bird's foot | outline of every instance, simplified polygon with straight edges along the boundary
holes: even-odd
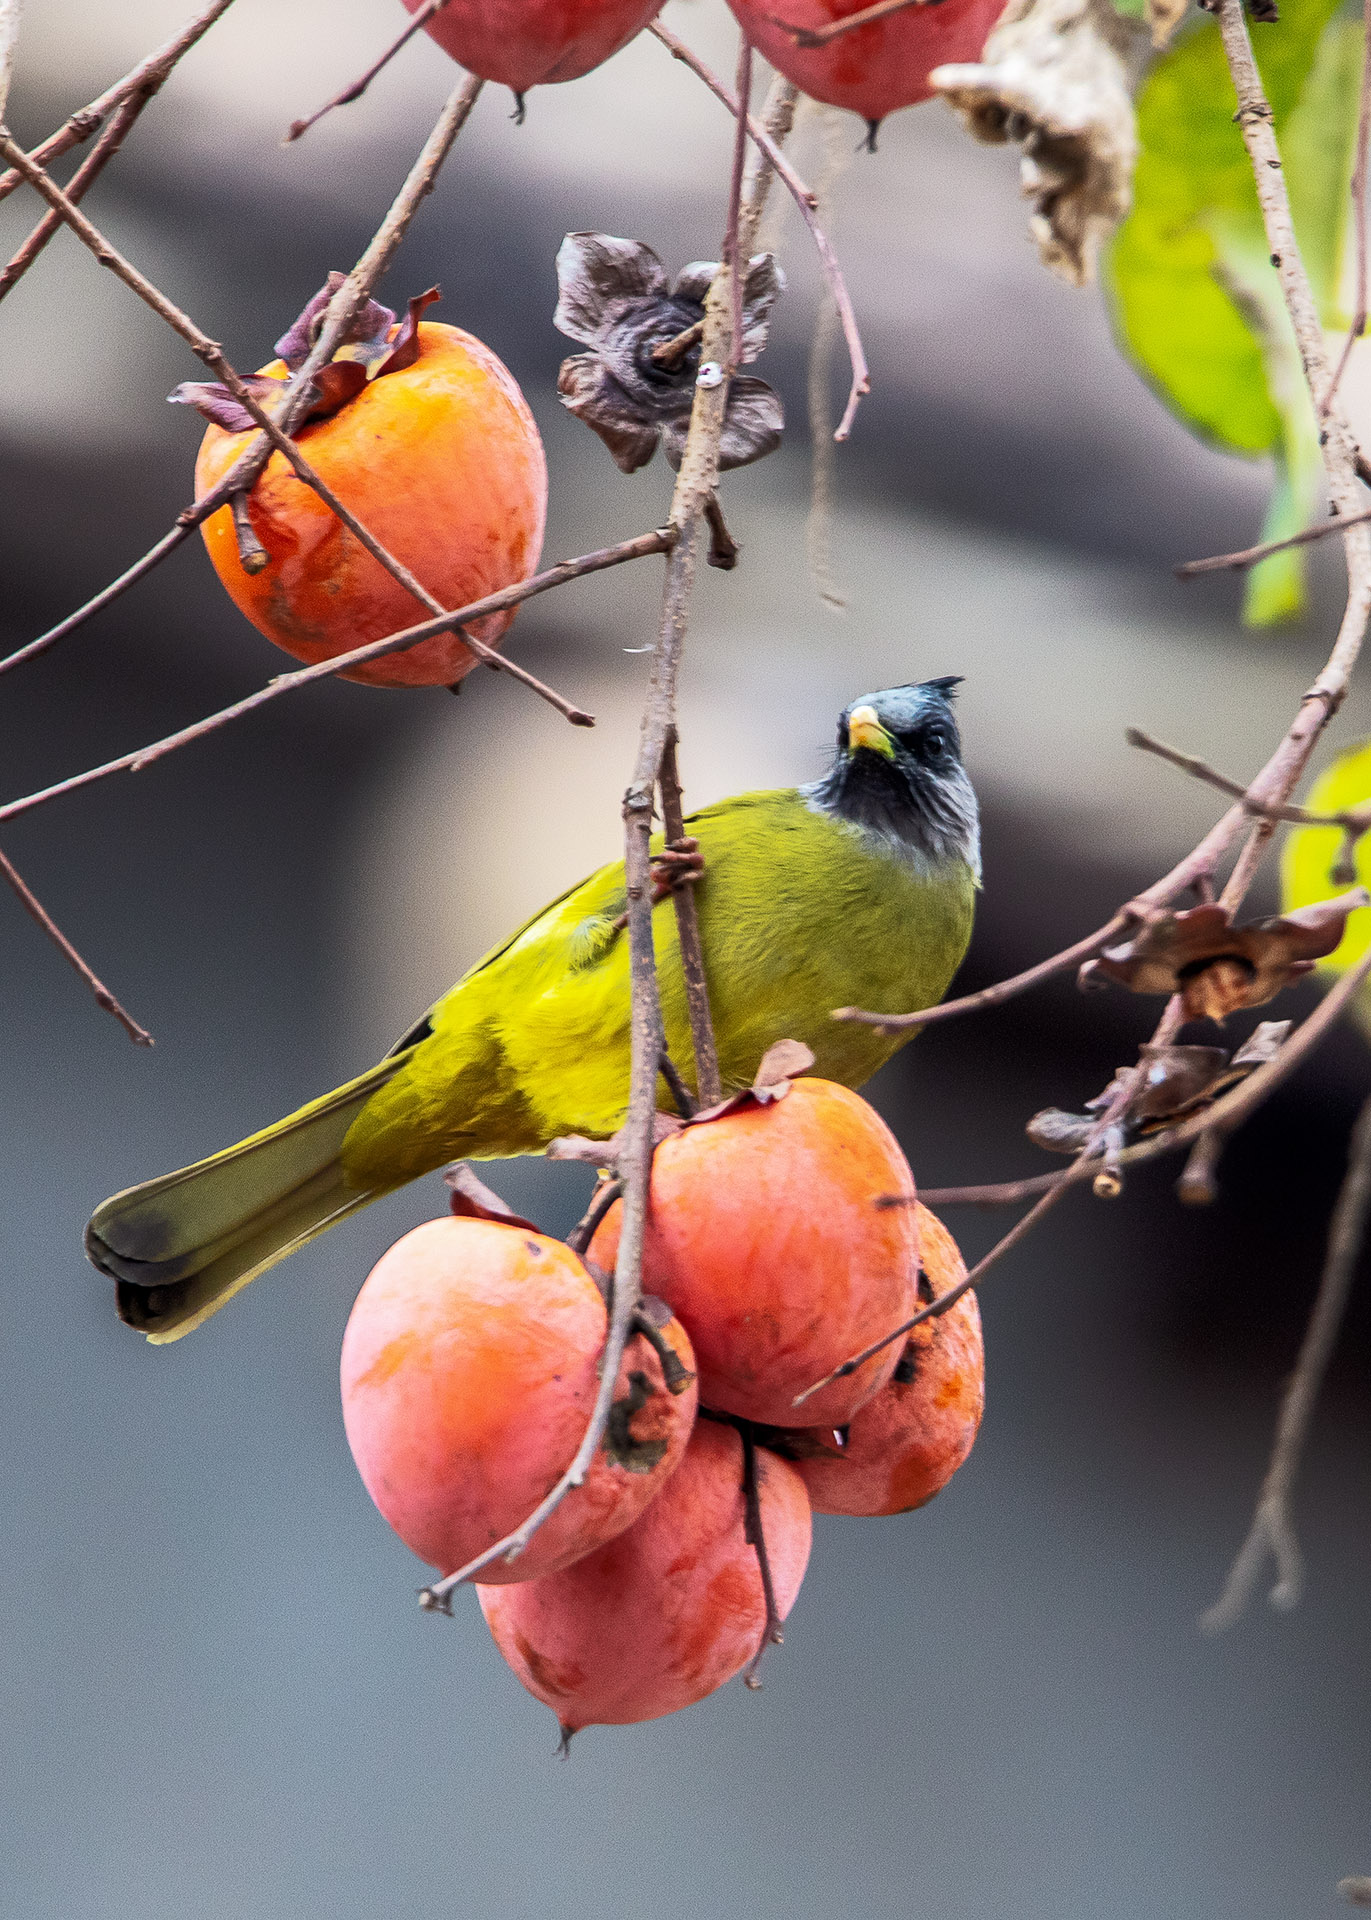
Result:
[[[651,860],[653,893],[652,900],[653,905],[687,885],[696,883],[705,873],[704,857],[694,836],[686,836],[669,844]]]

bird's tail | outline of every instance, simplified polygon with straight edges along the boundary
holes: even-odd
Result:
[[[387,1188],[360,1190],[345,1183],[340,1157],[345,1134],[369,1099],[405,1062],[407,1053],[389,1056],[365,1074],[257,1134],[201,1162],[117,1194],[98,1207],[86,1230],[86,1252],[95,1265],[115,1279],[119,1315],[154,1343],[168,1343],[195,1329],[250,1281],[338,1221],[379,1197]]]

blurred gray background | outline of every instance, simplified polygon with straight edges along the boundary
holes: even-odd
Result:
[[[1337,1911],[1336,1878],[1367,1867],[1368,1310],[1353,1312],[1299,1494],[1311,1592],[1292,1619],[1261,1609],[1219,1643],[1195,1628],[1248,1521],[1278,1392],[1307,1310],[1367,1053],[1345,1030],[1234,1144],[1213,1210],[1181,1210],[1168,1167],[1144,1170],[1113,1207],[1077,1197],[985,1287],[990,1409],[972,1462],[929,1511],[891,1522],[819,1521],[807,1583],[760,1697],[734,1687],[669,1722],[586,1733],[559,1767],[551,1718],[503,1669],[472,1601],[447,1623],[413,1605],[422,1573],[372,1510],[346,1454],[335,1362],[351,1298],[384,1245],[443,1204],[435,1178],[331,1234],[179,1347],[153,1351],[122,1326],[79,1248],[85,1214],[104,1193],[223,1145],[367,1063],[486,943],[615,845],[660,577],[650,562],[528,606],[508,644],[601,718],[586,735],[496,675],[473,676],[463,698],[320,686],[159,765],[16,822],[3,845],[159,1044],[137,1053],[0,894],[4,1539],[0,1587],[0,1911],[16,1920],[354,1920],[411,1911],[620,1920],[660,1905],[680,1915],[955,1920],[1297,1920]],[[982,984],[1078,936],[1185,849],[1213,815],[1208,796],[1122,746],[1131,720],[1249,774],[1323,655],[1338,607],[1336,556],[1321,556],[1308,626],[1279,636],[1242,633],[1232,585],[1177,586],[1172,562],[1256,537],[1266,477],[1189,441],[1113,352],[1101,298],[1050,281],[1027,241],[1012,154],[976,148],[938,104],[897,117],[837,181],[835,228],[872,359],[873,392],[838,463],[832,566],[848,610],[825,609],[807,578],[804,365],[818,285],[797,221],[775,227],[791,284],[765,365],[792,416],[786,450],[726,484],[742,567],[702,580],[681,699],[688,801],[811,774],[845,699],[894,680],[961,671],[967,759],[986,806],[986,894],[963,986]],[[361,101],[283,150],[282,127],[355,75],[401,20],[383,0],[241,0],[178,72],[88,204],[94,217],[245,366],[255,364],[328,270],[356,258],[454,78],[422,36]],[[586,81],[534,93],[523,128],[489,90],[382,291],[392,303],[438,279],[446,317],[487,339],[521,379],[550,451],[549,560],[657,523],[670,479],[659,463],[629,481],[555,400],[554,251],[564,230],[593,227],[650,240],[671,267],[718,249],[730,125],[661,47],[644,40]],[[4,647],[36,634],[144,550],[188,497],[197,421],[162,402],[196,363],[64,235],[0,311]],[[5,798],[142,742],[257,685],[283,664],[222,595],[197,544],[61,648],[0,686]],[[1039,1170],[1023,1118],[1092,1095],[1156,1010],[1062,984],[922,1039],[874,1088],[928,1186]],[[32,142],[179,24],[190,0],[28,0],[11,123]],[[505,1195],[558,1232],[580,1211],[582,1174],[529,1161],[493,1170]],[[728,71],[732,28],[720,0],[671,0],[670,22]],[[964,1211],[950,1219],[971,1257],[1006,1223]],[[7,253],[36,213],[22,194],[0,211]],[[1337,723],[1340,742],[1368,728],[1364,685]],[[823,140],[811,121],[796,146],[812,176]]]

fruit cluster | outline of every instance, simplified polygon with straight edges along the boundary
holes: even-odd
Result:
[[[643,1261],[644,1298],[620,1367],[605,1438],[582,1483],[567,1493],[514,1560],[497,1555],[477,1570],[479,1601],[498,1648],[526,1688],[556,1712],[565,1739],[582,1726],[647,1720],[691,1704],[755,1665],[794,1603],[810,1556],[811,1512],[879,1516],[922,1506],[969,1454],[983,1409],[983,1344],[973,1293],[794,1406],[797,1397],[959,1283],[966,1271],[947,1229],[917,1201],[910,1168],[887,1126],[855,1092],[815,1078],[764,1084],[670,1134],[655,1151]],[[595,1399],[622,1203],[605,1209],[584,1256],[511,1216],[493,1217],[458,1183],[452,1216],[418,1226],[384,1254],[361,1290],[344,1336],[341,1372],[346,1433],[362,1478],[381,1513],[411,1549],[446,1575],[470,1565],[525,1523],[572,1463]]]

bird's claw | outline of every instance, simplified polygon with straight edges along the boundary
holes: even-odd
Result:
[[[692,835],[669,844],[651,859],[652,883],[653,887],[652,900],[653,906],[684,886],[696,883],[704,875],[705,867],[698,840]]]

